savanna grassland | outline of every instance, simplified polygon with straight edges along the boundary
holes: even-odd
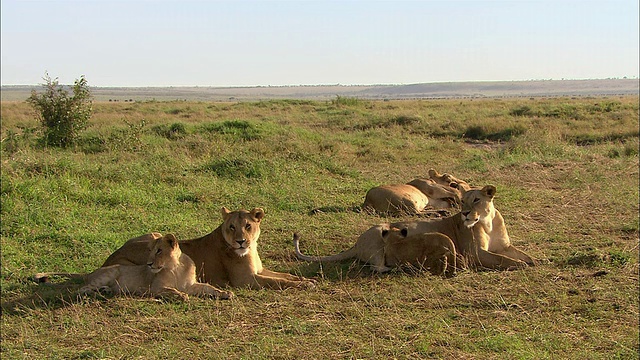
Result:
[[[39,125],[31,108],[25,102],[3,102],[1,109],[2,164],[1,181],[2,310],[0,356],[4,359],[244,358],[249,359],[389,358],[504,359],[637,359],[639,354],[638,245],[638,97],[370,101],[339,97],[330,101],[283,100],[229,103],[189,102],[94,103],[94,114],[75,148],[61,149],[41,146]],[[301,233],[301,249],[308,254],[331,254],[346,249],[370,226],[390,219],[358,212],[367,189],[381,184],[402,183],[426,174],[431,167],[454,175],[478,186],[492,184],[498,188],[495,204],[505,218],[513,243],[536,258],[547,259],[539,266],[511,272],[465,271],[450,279],[396,271],[378,276],[363,263],[349,262],[321,266],[298,261],[293,254],[292,233]],[[232,209],[262,207],[266,211],[259,248],[265,268],[317,278],[316,289],[260,290],[234,289],[236,298],[227,302],[194,298],[182,303],[136,298],[75,298],[73,285],[60,289],[34,283],[28,278],[39,271],[90,272],[127,239],[152,231],[175,234],[183,240],[207,234],[221,223],[220,207]]]

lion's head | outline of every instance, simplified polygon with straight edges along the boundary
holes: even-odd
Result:
[[[434,169],[429,169],[428,172],[429,178],[433,180],[440,185],[447,186],[453,189],[456,189],[461,192],[467,191],[471,189],[470,185],[466,181],[459,179],[450,174],[446,173],[440,174]]]
[[[260,234],[260,223],[265,214],[262,208],[255,208],[250,211],[243,210],[231,211],[223,206],[222,211],[223,220],[222,231],[224,239],[228,246],[232,248],[238,256],[243,256],[247,255],[252,247],[255,247]]]
[[[157,273],[166,268],[169,269],[173,269],[178,264],[181,253],[177,238],[172,234],[168,234],[160,238],[150,240],[149,243],[150,252],[147,264],[153,273]]]
[[[408,234],[408,230],[405,226],[401,229],[394,227],[389,228],[382,228],[382,237],[386,245],[390,245],[398,242],[406,238]]]
[[[462,201],[462,208],[461,215],[465,226],[472,227],[477,223],[485,218],[490,217],[495,210],[493,203],[493,199],[496,192],[496,187],[492,185],[487,185],[480,189],[476,188],[467,191],[463,194]]]

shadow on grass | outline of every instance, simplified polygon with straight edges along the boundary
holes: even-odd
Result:
[[[2,302],[2,314],[19,315],[27,314],[25,310],[30,310],[45,309],[52,310],[66,307],[81,300],[76,291],[82,286],[82,281],[74,280],[67,280],[60,283],[45,283],[39,284],[29,279],[30,284],[26,284],[21,287],[21,291],[30,292],[30,295],[17,298]],[[9,291],[12,289],[3,289],[3,292]]]

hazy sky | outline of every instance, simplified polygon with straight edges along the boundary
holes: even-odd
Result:
[[[639,9],[637,0],[439,1],[198,1],[107,1],[95,0],[59,1],[1,0],[1,81],[2,85],[42,83],[45,71],[65,84],[85,74],[90,86],[227,86],[349,84],[401,84],[457,81],[606,78],[639,76]]]

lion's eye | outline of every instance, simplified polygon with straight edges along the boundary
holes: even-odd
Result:
[[[246,224],[245,227],[246,230],[251,230],[251,224]]]
[[[478,198],[474,199],[473,202],[474,204],[479,203],[480,199]]]
[[[234,225],[230,225],[229,228],[231,231],[235,231],[235,226]]]
[[[163,249],[158,249],[156,253],[156,255],[157,255],[161,254],[162,250]]]

